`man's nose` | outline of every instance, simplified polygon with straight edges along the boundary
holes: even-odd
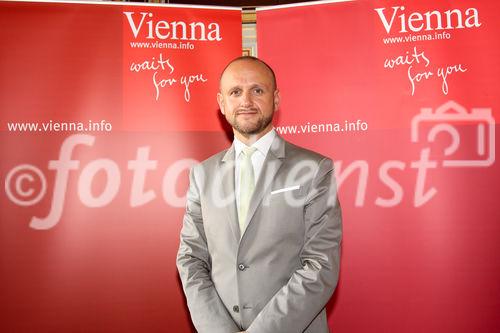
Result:
[[[251,92],[247,91],[242,94],[242,105],[244,106],[248,106],[252,105],[253,101],[252,100]]]

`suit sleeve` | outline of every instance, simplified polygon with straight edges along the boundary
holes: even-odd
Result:
[[[190,183],[187,195],[187,199],[186,210],[183,221],[183,225],[180,236],[180,245],[177,257],[177,265],[193,323],[199,333],[211,333],[215,332],[228,333],[232,333],[240,331],[227,311],[219,296],[211,279],[211,263],[205,234],[203,225],[202,210],[200,199],[200,193],[196,177],[197,166],[190,171]],[[198,172],[202,169],[198,167]]]
[[[333,164],[331,160],[325,158],[320,162],[309,191],[304,209],[305,236],[303,249],[300,256],[302,267],[294,272],[286,285],[277,292],[266,305],[246,331],[250,333],[282,333],[303,332],[317,315],[321,312],[332,295],[338,280],[340,257],[340,245],[342,234],[341,219],[341,210],[337,197],[336,186],[333,173]]]

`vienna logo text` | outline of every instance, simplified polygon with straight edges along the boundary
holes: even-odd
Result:
[[[401,33],[427,31],[472,28],[476,28],[482,25],[479,21],[479,11],[475,8],[469,8],[465,10],[457,9],[452,9],[441,12],[437,10],[429,11],[422,13],[415,11],[416,12],[407,13],[404,6],[394,6],[389,10],[385,8],[374,8],[377,13],[387,33],[396,32]]]
[[[209,23],[208,25],[202,22],[194,22],[188,23],[181,21],[176,21],[168,22],[164,20],[155,20],[153,13],[142,12],[138,14],[134,12],[124,12],[123,14],[126,16],[128,24],[135,38],[144,37],[147,39],[159,39],[163,40],[167,39],[176,40],[203,41],[221,41],[222,39],[220,32],[220,28],[218,24],[213,22]]]

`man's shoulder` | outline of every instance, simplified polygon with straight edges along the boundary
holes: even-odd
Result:
[[[213,165],[218,163],[223,160],[224,156],[228,153],[232,146],[229,147],[210,156],[198,164],[200,167],[205,168]]]
[[[288,141],[284,140],[285,144],[285,149],[286,157],[301,160],[311,160],[319,163],[323,160],[327,159],[331,160],[331,158],[320,153],[301,146],[296,145]]]
[[[287,167],[291,170],[295,170],[296,173],[303,168],[306,170],[315,170],[315,178],[317,174],[320,178],[334,170],[334,163],[331,158],[320,153],[285,141],[285,157]]]

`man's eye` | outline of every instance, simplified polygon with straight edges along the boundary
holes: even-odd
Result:
[[[263,89],[259,88],[255,88],[254,91],[255,93],[259,95],[263,94],[264,90],[263,92]]]
[[[241,92],[238,90],[232,90],[234,91],[230,91],[230,96],[239,96]]]

